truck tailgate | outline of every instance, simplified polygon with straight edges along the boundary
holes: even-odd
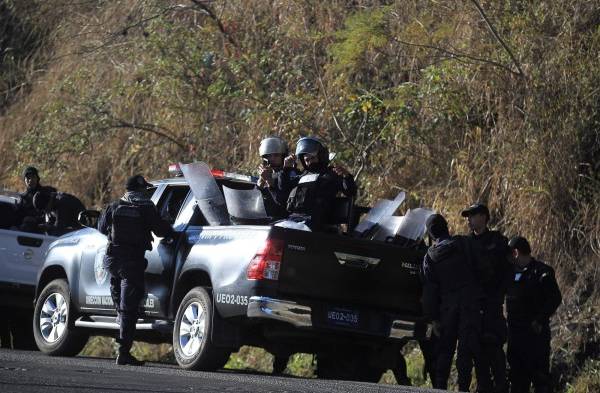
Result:
[[[341,306],[364,306],[417,315],[421,315],[421,284],[418,272],[423,258],[423,252],[386,243],[352,238],[334,234],[308,232],[274,227],[270,236],[284,241],[284,250],[279,274],[278,291],[282,295],[311,298]]]

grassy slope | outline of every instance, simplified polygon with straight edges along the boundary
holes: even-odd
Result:
[[[120,193],[124,178],[137,171],[163,178],[168,161],[204,160],[219,168],[255,171],[258,140],[268,134],[281,134],[289,140],[308,134],[320,135],[361,180],[361,197],[367,202],[403,189],[410,190],[409,206],[433,206],[448,216],[454,231],[467,230],[457,213],[473,200],[484,200],[492,208],[492,224],[509,235],[520,233],[531,239],[536,253],[555,267],[566,300],[553,324],[556,374],[562,382],[597,381],[597,363],[588,361],[600,354],[597,281],[600,240],[599,80],[600,2],[579,0],[531,2],[512,0],[480,2],[501,38],[511,50],[516,62],[495,38],[471,1],[345,1],[217,1],[204,8],[192,2],[144,1],[38,1],[3,2],[0,16],[12,29],[2,46],[0,138],[0,182],[10,188],[21,188],[17,173],[29,162],[41,167],[45,181],[81,196],[88,205],[98,207]],[[587,376],[573,379],[580,370]]]

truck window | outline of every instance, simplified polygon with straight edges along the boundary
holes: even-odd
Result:
[[[196,203],[196,199],[190,192],[186,199],[183,207],[173,226],[176,231],[181,231],[185,229],[186,225],[195,226],[204,226],[208,225],[208,223],[202,214]]]
[[[189,191],[189,187],[185,185],[168,185],[162,195],[157,205],[158,212],[162,218],[168,221],[172,224],[174,223],[177,216]]]

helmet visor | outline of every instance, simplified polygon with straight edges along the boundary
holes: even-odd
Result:
[[[319,151],[322,147],[321,143],[315,139],[309,138],[304,138],[299,140],[297,144],[296,151],[296,155],[299,156],[304,154],[308,154],[317,155]]]
[[[276,154],[287,155],[287,146],[284,140],[280,138],[276,137],[273,137],[262,140],[259,147],[259,152],[260,156],[265,156],[271,154]]]

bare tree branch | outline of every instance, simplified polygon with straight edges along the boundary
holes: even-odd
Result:
[[[498,41],[509,55],[518,71],[519,76],[525,76],[525,75],[519,63],[513,53],[508,46],[502,39],[489,19],[481,6],[477,0],[470,0],[475,6],[486,23],[486,24],[491,32]]]
[[[165,128],[155,124],[142,123],[130,122],[116,117],[111,113],[109,111],[97,108],[91,105],[86,105],[92,112],[106,116],[108,119],[108,127],[116,129],[123,128],[130,128],[149,132],[166,139],[177,146],[184,151],[186,150],[186,145],[171,135],[168,134],[169,130]]]
[[[506,66],[498,62],[491,60],[482,58],[468,54],[454,52],[447,49],[431,45],[425,44],[420,44],[404,41],[394,37],[394,41],[407,46],[419,47],[434,50],[446,54],[449,58],[459,60],[457,61],[462,61],[462,59],[468,59],[480,63],[489,64],[502,69],[511,73],[515,75],[523,76],[523,73],[518,73]]]
[[[223,36],[224,36],[231,45],[237,48],[238,45],[230,34],[226,30],[219,17],[214,13],[212,9],[207,6],[204,1],[198,0],[191,0],[194,4],[204,11],[210,18],[214,20]]]
[[[160,130],[160,128],[163,128],[153,124],[145,124],[133,123],[120,119],[114,119],[114,122],[109,126],[116,129],[121,128],[128,128],[145,131],[149,132],[164,138],[168,140],[177,146],[182,150],[186,150],[186,146],[182,143],[170,135]]]

